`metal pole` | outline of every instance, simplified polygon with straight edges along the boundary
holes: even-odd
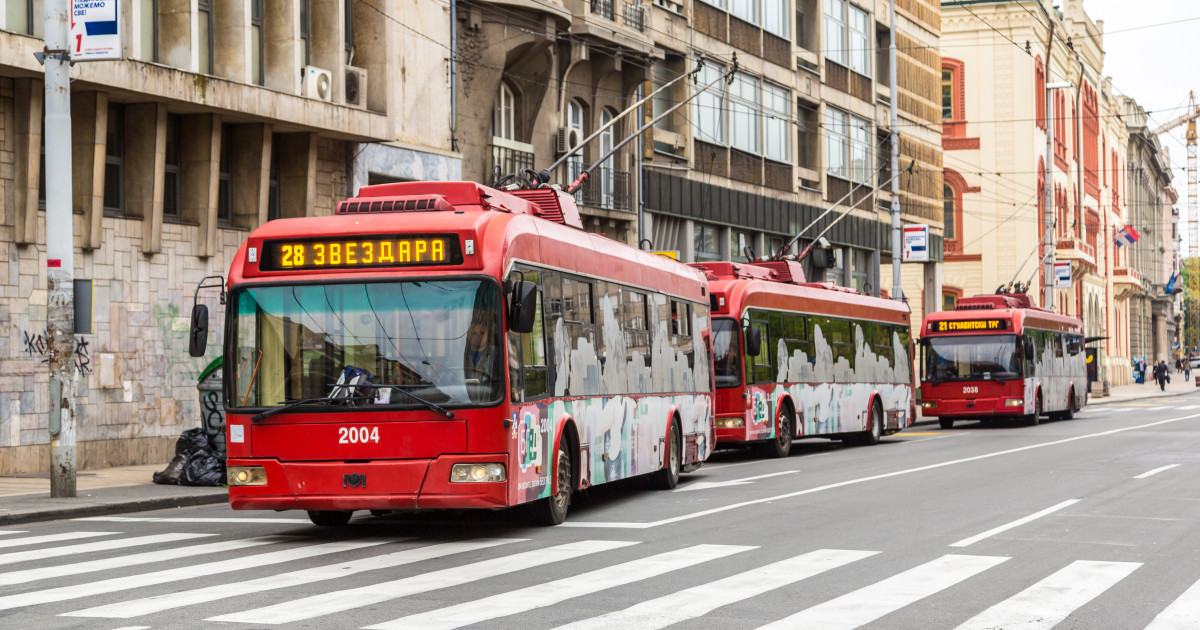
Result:
[[[74,391],[76,373],[74,367],[73,275],[72,174],[69,57],[69,0],[44,0],[45,76],[46,228],[47,280],[47,334],[50,377],[50,405],[51,497],[76,497],[76,449]]]
[[[902,247],[900,197],[898,111],[897,107],[898,95],[896,32],[897,23],[896,19],[895,0],[890,1],[890,35],[889,58],[891,150],[891,171],[894,175],[891,182],[892,265],[893,278],[892,299],[904,300],[901,282]]]
[[[1052,96],[1050,85],[1053,34],[1055,27],[1054,21],[1050,20],[1046,49],[1045,76],[1046,140],[1044,210],[1044,226],[1043,245],[1044,249],[1043,262],[1043,307],[1053,310],[1053,250],[1052,237],[1054,210],[1053,203],[1053,150],[1054,122]]]

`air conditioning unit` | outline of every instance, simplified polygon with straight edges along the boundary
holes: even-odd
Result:
[[[311,66],[304,66],[302,73],[302,81],[301,90],[304,97],[311,98],[328,102],[332,99],[332,76],[331,71]]]
[[[366,69],[349,66],[345,66],[344,83],[344,101],[345,105],[361,109],[365,109],[367,104],[367,82],[368,78]]]
[[[555,146],[556,154],[561,155],[566,153],[577,147],[580,143],[582,139],[578,130],[564,127],[559,129],[556,138],[556,144]]]

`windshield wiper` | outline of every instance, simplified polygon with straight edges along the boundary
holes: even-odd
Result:
[[[319,397],[291,400],[284,405],[261,412],[251,417],[252,422],[257,422],[269,416],[306,404],[310,404],[320,402],[335,402],[361,400],[368,400],[372,398],[371,396],[360,396],[356,397],[352,397],[333,399],[326,397]]]
[[[455,416],[453,412],[435,403],[408,391],[398,385],[390,384],[361,384],[354,387],[365,388],[371,388],[375,389],[390,388],[403,394],[414,400],[428,409],[442,415],[448,419],[453,419]]]

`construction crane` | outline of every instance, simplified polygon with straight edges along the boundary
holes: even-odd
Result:
[[[1188,230],[1187,289],[1184,295],[1184,308],[1186,320],[1184,327],[1183,353],[1186,358],[1200,340],[1200,329],[1197,329],[1197,305],[1192,302],[1200,292],[1200,279],[1192,262],[1200,256],[1200,208],[1197,195],[1197,136],[1196,121],[1200,116],[1200,110],[1193,92],[1189,92],[1187,111],[1181,115],[1154,130],[1154,135],[1159,135],[1176,128],[1186,123],[1187,173],[1187,210]]]

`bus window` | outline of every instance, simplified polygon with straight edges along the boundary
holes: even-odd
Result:
[[[565,321],[571,323],[594,324],[591,295],[592,283],[568,277],[562,277],[563,316]]]
[[[854,369],[855,350],[853,332],[852,334],[850,322],[844,320],[836,319],[831,321],[832,335],[832,341],[833,357],[836,365],[840,359],[844,359],[850,371]]]
[[[521,379],[519,384],[514,384],[514,388],[521,386],[523,393],[523,400],[532,400],[549,394],[547,379],[548,369],[546,357],[544,320],[542,315],[544,294],[540,289],[535,295],[536,304],[533,330],[529,333],[520,335]],[[537,272],[525,272],[525,279],[542,287],[541,274]]]
[[[789,359],[802,351],[810,360],[813,356],[810,336],[806,328],[806,322],[804,316],[788,313],[784,313],[783,318],[783,338]]]
[[[735,387],[741,385],[741,332],[737,321],[729,318],[712,319],[713,349],[713,361],[715,373],[716,386],[720,388]]]
[[[814,350],[809,356],[810,363],[816,364],[817,356],[820,352],[822,346],[830,348],[832,353],[832,323],[829,318],[820,316],[808,316],[808,324],[809,338]]]
[[[691,328],[690,305],[683,302],[671,301],[672,341],[672,348],[677,352],[683,353],[687,359],[689,368],[695,367],[693,341],[691,334]]]
[[[750,328],[757,330],[761,340],[758,354],[753,356],[747,355],[746,360],[750,372],[748,382],[761,383],[769,383],[774,380],[773,365],[771,358],[771,348],[768,323],[761,321],[751,321]]]
[[[1064,354],[1063,341],[1063,335],[1060,333],[1053,333],[1053,345],[1055,358],[1063,358]]]
[[[616,342],[607,338],[604,333],[605,328],[611,321],[619,326],[621,304],[620,285],[599,280],[595,285],[596,292],[595,299],[595,310],[598,315],[594,320],[600,324],[596,328],[597,354],[602,366],[606,365],[609,352],[614,351],[608,345]]]
[[[871,338],[872,347],[877,357],[886,360],[889,366],[894,367],[892,337],[893,327],[886,324],[871,324],[874,331]]]
[[[923,341],[925,357],[924,374],[923,380],[934,382],[984,380],[1007,380],[1021,377],[1019,338],[1013,335],[973,335],[969,336],[927,338]]]
[[[623,289],[621,293],[621,324],[625,340],[627,355],[627,362],[634,362],[634,353],[640,353],[643,364],[635,367],[644,368],[651,357],[649,336],[646,295],[642,293]]]

